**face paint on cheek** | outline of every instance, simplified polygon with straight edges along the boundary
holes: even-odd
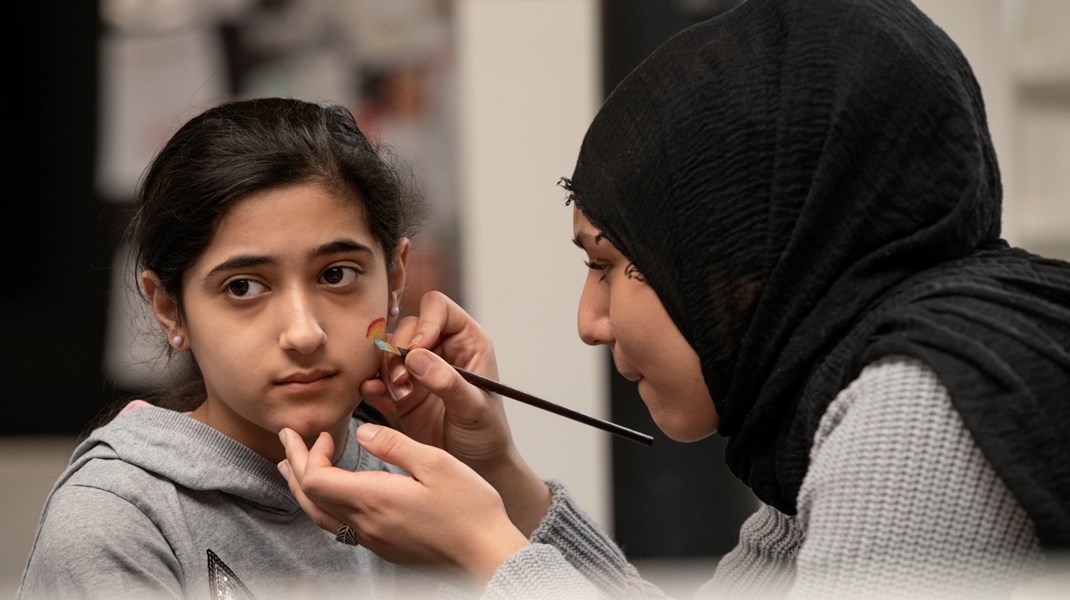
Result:
[[[386,318],[377,318],[369,324],[366,334],[367,339],[372,341],[377,340],[386,340]]]

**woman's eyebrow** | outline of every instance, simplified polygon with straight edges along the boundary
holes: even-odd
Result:
[[[582,249],[586,247],[584,242],[591,241],[594,245],[598,245],[604,238],[603,234],[600,233],[593,236],[588,233],[584,232],[576,235],[572,240],[573,244]]]

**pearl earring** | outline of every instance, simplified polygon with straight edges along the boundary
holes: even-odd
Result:
[[[389,310],[389,314],[392,318],[396,318],[399,316],[400,310],[398,306],[392,306]]]
[[[176,348],[180,348],[184,342],[184,338],[180,335],[174,335],[171,339],[172,346]]]

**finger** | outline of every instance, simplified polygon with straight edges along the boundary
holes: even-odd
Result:
[[[385,359],[383,368],[385,375],[383,382],[389,397],[394,401],[406,400],[413,391],[413,387],[410,375],[404,364],[404,360],[399,356],[384,353]]]
[[[386,419],[386,423],[390,424],[396,428],[399,424],[398,420],[399,416],[397,406],[390,398],[383,396],[372,396],[370,397],[363,397],[362,404],[368,406],[382,415]]]
[[[331,466],[331,460],[334,450],[333,438],[325,432],[320,434],[311,448],[307,447],[304,439],[291,429],[283,427],[279,433],[279,438],[285,448],[287,461],[292,472],[298,483],[302,483],[311,465],[318,466]]]
[[[408,317],[401,322],[389,340],[397,346],[410,349],[425,348],[445,357],[451,363],[493,378],[498,377],[491,343],[477,322],[458,304],[441,292],[431,291],[421,296],[419,317]],[[407,376],[400,371],[396,357],[392,357],[385,371],[388,382],[392,377],[400,386]],[[399,392],[396,397],[404,397]]]
[[[406,347],[410,344],[413,337],[417,330],[419,319],[415,316],[406,316],[398,320],[394,328],[392,333],[388,335],[388,341],[397,345]]]
[[[487,393],[467,382],[452,365],[436,354],[427,350],[418,349],[408,352],[405,364],[414,380],[422,387],[439,397],[447,404],[451,413],[469,418],[476,418],[476,412],[482,412],[489,398]]]
[[[428,297],[432,293],[426,293],[421,297],[419,312],[414,316],[409,316],[399,320],[390,338],[391,342],[400,347],[408,348],[428,340],[432,345],[439,339],[442,327],[440,322],[445,315],[445,312],[428,301]],[[440,298],[434,303],[442,302]]]
[[[412,393],[412,380],[404,366],[403,359],[394,355],[384,354],[383,364],[380,368],[382,372],[386,372],[387,365],[385,356],[392,356],[402,374],[392,381],[386,377],[369,378],[361,382],[358,388],[361,397],[387,415],[388,405],[407,399]],[[389,412],[396,412],[396,408],[389,408]]]
[[[372,424],[363,424],[357,430],[356,437],[361,446],[371,454],[386,462],[400,467],[410,473],[415,480],[426,483],[435,474],[448,470],[453,463],[462,464],[446,452],[438,448],[419,443],[397,430]]]
[[[307,454],[306,467],[306,472],[313,467],[333,467],[332,461],[335,451],[335,446],[333,437],[328,432],[321,432]]]
[[[330,464],[330,452],[333,452],[333,441],[329,435],[321,434],[311,450],[307,448],[303,439],[289,428],[284,428],[278,433],[288,456],[278,464],[279,471],[286,480],[288,487],[301,508],[313,521],[316,525],[328,531],[337,531],[342,521],[332,513],[319,505],[306,494],[301,481],[306,478],[309,465],[321,464],[322,460],[319,455],[327,450],[327,464]]]
[[[334,515],[321,507],[306,495],[287,460],[283,460],[278,465],[278,469],[286,480],[288,487],[301,508],[313,521],[317,526],[328,531],[337,531],[342,521]]]
[[[384,353],[382,366],[380,371],[389,391],[395,400],[404,399],[411,390],[410,379],[402,358],[396,354]],[[388,341],[397,346],[405,348],[411,345],[413,337],[416,332],[419,321],[416,317],[408,316],[399,320],[392,334],[388,335]]]
[[[279,432],[279,438],[284,448],[291,477],[296,477],[303,474],[308,455],[308,449],[303,440],[291,429],[284,427]]]
[[[392,401],[391,397],[385,383],[382,379],[377,378],[373,379],[367,379],[360,384],[358,389],[361,397],[367,400],[373,398],[377,401]]]
[[[467,312],[446,295],[437,291],[431,291],[424,294],[421,298],[419,316],[413,333],[407,341],[407,345],[399,344],[411,348],[433,348],[440,344],[443,339],[468,331],[481,336],[482,332],[478,325]]]

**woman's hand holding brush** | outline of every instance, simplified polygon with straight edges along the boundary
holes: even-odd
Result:
[[[527,536],[538,524],[550,503],[550,491],[517,451],[511,435],[501,398],[470,384],[454,369],[454,365],[490,378],[498,377],[493,345],[480,326],[458,305],[442,293],[430,292],[422,298],[418,316],[406,317],[398,322],[390,342],[411,349],[406,358],[384,353],[380,379],[367,380],[359,389],[364,398],[394,403],[399,428],[412,439],[447,451],[488,481],[499,493],[514,524]]]

